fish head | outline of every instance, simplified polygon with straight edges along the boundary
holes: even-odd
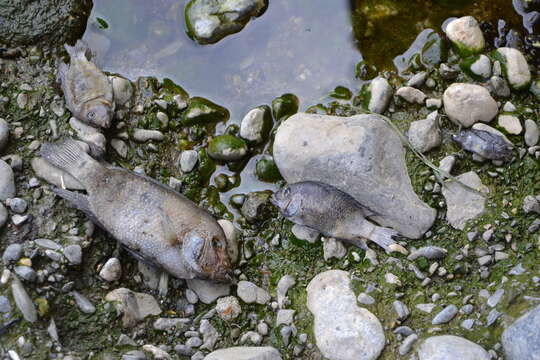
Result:
[[[469,135],[467,131],[463,130],[464,131],[460,131],[456,134],[452,135],[452,138],[457,144],[462,145],[464,144]]]
[[[87,123],[97,127],[104,128],[109,128],[111,124],[113,115],[111,104],[106,101],[102,100],[94,100],[96,101],[89,102],[83,111],[83,115],[84,119]]]
[[[269,201],[275,206],[276,206],[281,214],[286,217],[293,217],[299,212],[301,203],[301,194],[294,188],[290,185],[287,185],[282,188],[273,194]]]
[[[183,244],[182,250],[184,259],[196,276],[200,278],[210,279],[220,281],[232,281],[232,269],[230,260],[227,251],[227,242],[223,233],[203,233],[192,231],[186,238]]]

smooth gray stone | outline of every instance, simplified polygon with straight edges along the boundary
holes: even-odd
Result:
[[[540,360],[540,304],[532,310],[528,312],[519,318],[503,332],[501,340],[507,360]]]
[[[0,200],[5,201],[6,199],[15,197],[15,191],[16,191],[15,187],[14,174],[12,168],[4,161],[0,159]]]
[[[20,280],[15,276],[13,277],[11,288],[13,297],[17,307],[22,314],[26,321],[33,323],[37,321],[37,311],[35,306]]]
[[[444,335],[442,336],[436,336],[425,339],[416,349],[418,360],[490,360],[491,358],[487,352],[480,346],[464,338],[450,335]]]

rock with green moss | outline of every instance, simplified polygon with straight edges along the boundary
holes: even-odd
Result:
[[[226,134],[215,137],[209,142],[208,149],[208,155],[212,158],[217,160],[228,161],[237,161],[243,158],[247,153],[248,148],[245,142],[241,139],[229,134]]]
[[[493,53],[495,58],[501,62],[503,72],[511,88],[515,90],[524,90],[528,88],[531,82],[531,73],[527,61],[524,56],[518,49],[504,47],[498,49]]]
[[[56,44],[70,43],[81,37],[85,30],[88,17],[93,3],[89,0],[42,0],[32,1],[10,0],[1,0],[0,5],[0,43],[6,43],[12,46],[34,44],[51,40]]]
[[[282,179],[282,177],[272,157],[270,156],[262,156],[256,163],[256,174],[258,179],[262,181],[269,182],[274,182],[278,181]]]
[[[188,35],[199,43],[204,44],[214,43],[231,34],[241,31],[245,25],[249,22],[252,17],[260,16],[268,6],[266,0],[191,0],[186,6],[184,12]]]
[[[272,101],[272,109],[275,120],[283,120],[293,115],[298,112],[299,106],[299,100],[297,96],[290,93],[288,93],[276,98]]]
[[[272,127],[272,120],[271,109],[266,105],[262,105],[251,110],[243,117],[240,129],[240,136],[245,139],[252,142],[259,143],[265,140],[268,136]]]
[[[196,125],[202,125],[217,122],[229,120],[229,111],[223,107],[216,104],[204,98],[198,97],[194,97],[189,100],[187,108],[182,114],[181,121],[182,124],[187,126]]]
[[[247,195],[241,209],[241,214],[245,217],[247,221],[252,223],[261,220],[263,220],[268,217],[270,213],[269,208],[269,200],[272,192],[266,191],[260,191],[258,192],[252,192]]]
[[[481,53],[484,49],[485,45],[485,40],[477,20],[471,16],[466,16],[454,20],[449,23],[446,28],[445,31],[452,44],[460,56],[465,57],[475,54]]]
[[[476,80],[482,81],[490,78],[492,71],[491,61],[487,56],[482,54],[483,55],[474,55],[464,59],[460,64],[460,68],[467,74]]]

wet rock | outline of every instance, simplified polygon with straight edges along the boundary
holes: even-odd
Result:
[[[32,323],[37,321],[37,311],[35,306],[23,285],[19,279],[14,276],[12,282],[11,286],[12,294],[14,300],[17,307],[22,314],[25,320]]]
[[[421,342],[415,351],[418,357],[418,360],[454,360],[458,359],[463,360],[490,360],[491,358],[487,352],[480,346],[464,338],[450,335],[443,335],[428,338]]]
[[[99,130],[80,121],[74,117],[72,117],[69,122],[72,129],[76,131],[79,138],[90,146],[90,154],[95,157],[101,157],[105,153],[106,149],[106,138]]]
[[[500,47],[494,53],[495,57],[499,60],[502,66],[503,72],[511,88],[515,90],[523,90],[528,88],[531,82],[531,73],[527,61],[522,53],[517,49],[506,47]]]
[[[208,155],[212,158],[217,160],[228,161],[237,161],[243,158],[247,153],[247,146],[245,142],[241,139],[229,134],[226,134],[215,137],[209,142],[208,147]]]
[[[85,190],[84,186],[80,183],[73,177],[64,171],[52,165],[42,158],[34,158],[31,162],[32,168],[36,176],[44,180],[57,187],[63,188],[62,186],[70,190]]]
[[[255,222],[258,220],[264,219],[268,209],[269,201],[271,194],[266,191],[262,191],[258,192],[252,192],[248,194],[242,206],[241,211],[242,215],[250,222]]]
[[[80,310],[84,313],[89,314],[93,314],[96,310],[95,306],[83,295],[76,291],[72,291],[71,294],[75,300],[76,303]]]
[[[435,211],[422,202],[413,191],[404,160],[404,150],[399,138],[383,119],[375,115],[359,115],[348,118],[307,114],[300,113],[291,117],[278,128],[274,145],[274,158],[281,173],[288,183],[311,180],[325,182],[348,193],[365,206],[377,213],[372,219],[382,225],[393,228],[406,237],[418,238],[431,227],[435,217]]]
[[[9,136],[9,128],[8,124],[4,119],[0,118],[0,155],[2,152],[6,147],[8,142]]]
[[[323,238],[323,252],[324,260],[327,261],[332,258],[341,259],[348,253],[345,247],[342,242],[334,238]]]
[[[130,81],[124,78],[117,76],[112,76],[112,85],[115,104],[119,106],[123,106],[125,104],[131,99],[133,92],[133,87]]]
[[[229,0],[218,2],[210,0],[192,0],[185,6],[185,16],[188,35],[201,44],[215,43],[226,36],[240,31],[249,22],[252,17],[260,16],[264,11],[267,5],[266,0]]]
[[[82,263],[82,250],[80,246],[76,244],[72,245],[69,245],[64,248],[63,252],[65,257],[66,257],[70,264],[74,265],[78,265]]]
[[[250,304],[251,303],[257,303],[263,305],[269,302],[271,298],[267,291],[248,281],[240,281],[237,286],[237,295],[241,298],[243,302]]]
[[[6,223],[8,218],[8,214],[7,210],[4,206],[4,205],[0,203],[0,230]]]
[[[2,256],[2,260],[5,266],[11,262],[15,262],[17,261],[21,258],[23,251],[23,247],[19,244],[11,244],[6,247]]]
[[[291,93],[287,93],[280,96],[276,98],[272,101],[272,110],[274,118],[278,121],[284,120],[297,113],[299,108],[299,100],[297,96]]]
[[[430,115],[427,119],[414,121],[410,125],[408,136],[409,140],[415,149],[422,153],[428,152],[430,150],[439,146],[442,140],[439,127],[437,114],[435,111],[434,116]]]
[[[233,296],[226,296],[228,297],[223,297],[217,300],[217,303],[215,308],[217,313],[220,318],[226,321],[232,320],[238,317],[242,311],[242,310],[237,298]]]
[[[459,54],[463,57],[473,54],[479,53],[483,51],[485,44],[484,36],[476,19],[470,16],[466,16],[454,20],[447,24],[445,32]]]
[[[15,185],[14,174],[12,169],[7,163],[0,159],[0,200],[4,200],[15,197]]]
[[[272,347],[230,347],[232,348],[220,349],[215,351],[207,355],[203,360],[280,360],[282,359],[278,350]]]
[[[257,161],[255,170],[257,178],[262,181],[269,182],[276,182],[282,179],[282,177],[271,155],[262,155]]]
[[[372,80],[368,88],[369,95],[368,110],[375,113],[381,114],[385,112],[389,104],[393,94],[393,89],[385,78],[381,77],[377,77]]]
[[[524,139],[527,146],[531,147],[537,145],[540,135],[540,131],[538,126],[535,121],[531,119],[527,119],[526,121],[525,119],[525,132]]]
[[[193,150],[186,150],[181,153],[180,160],[180,167],[182,172],[186,173],[191,172],[194,168],[198,161],[198,155],[197,151]]]
[[[396,95],[402,98],[408,102],[410,103],[414,103],[422,105],[424,104],[426,97],[426,95],[421,91],[412,87],[408,86],[404,87],[400,87],[396,92]]]
[[[501,339],[505,355],[508,360],[537,360],[540,353],[540,306],[537,306],[519,318],[508,327],[503,333]]]
[[[447,323],[451,321],[455,316],[458,312],[458,310],[456,306],[452,304],[446,307],[441,311],[437,314],[435,316],[432,321],[432,325],[437,325]]]
[[[44,0],[28,2],[23,2],[16,0],[4,0],[0,9],[0,42],[12,45],[10,46],[35,44],[39,42],[53,41],[58,44],[71,43],[82,36],[86,27],[86,22],[92,7],[92,2],[85,0],[81,1],[75,0],[60,1],[54,0]]]
[[[255,108],[249,111],[242,120],[240,130],[240,136],[244,139],[256,143],[262,143],[268,136],[272,127],[272,116],[270,107],[264,105]]]
[[[469,127],[479,121],[485,122],[489,122],[498,114],[498,108],[497,104],[490,94],[488,90],[478,85],[462,83],[454,83],[445,90],[443,97],[444,109],[450,119],[459,125]]]
[[[107,261],[103,266],[98,275],[103,279],[110,282],[116,281],[120,279],[122,274],[121,264],[118,258],[114,258],[107,259]]]
[[[156,130],[138,129],[134,129],[133,134],[133,139],[138,142],[142,142],[141,143],[149,141],[162,141],[164,138],[164,134],[160,131]]]
[[[217,122],[229,120],[229,111],[226,109],[206,99],[198,97],[194,97],[189,99],[188,105],[186,109],[182,114],[180,121],[184,126],[201,125]]]
[[[442,193],[445,198],[447,205],[447,219],[451,226],[456,229],[463,230],[467,222],[478,217],[485,212],[486,198],[480,194],[470,190],[458,183],[453,181],[447,181],[442,189]],[[489,189],[481,183],[480,179],[476,173],[471,171],[457,177],[459,181],[481,193],[488,193]]]
[[[498,125],[504,129],[510,134],[512,134],[517,135],[521,133],[523,129],[519,119],[518,117],[511,115],[500,115],[498,118]]]
[[[199,298],[202,303],[208,304],[213,303],[218,297],[226,296],[230,294],[230,285],[223,283],[215,283],[210,281],[204,280],[195,279],[191,279],[186,281],[189,288],[195,292]]]
[[[385,338],[382,326],[379,321],[371,312],[356,305],[356,298],[350,287],[350,281],[348,272],[337,270],[330,270],[317,275],[309,284],[307,288],[308,299],[307,303],[309,310],[314,314],[314,332],[317,345],[323,356],[331,360],[373,360],[378,358],[385,345]]]

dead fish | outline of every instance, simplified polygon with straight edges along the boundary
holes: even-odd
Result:
[[[136,258],[148,264],[163,269],[175,277],[187,279],[197,278],[219,280],[230,280],[231,265],[227,253],[225,236],[223,230],[211,214],[201,208],[182,195],[152,179],[121,168],[106,167],[91,157],[73,140],[67,140],[60,144],[45,143],[41,148],[40,155],[50,163],[66,171],[80,182],[85,188],[88,195],[56,188],[52,191],[72,203],[75,207],[83,211],[96,224],[106,230],[123,245]]]
[[[512,146],[501,136],[488,131],[473,129],[460,131],[458,134],[452,136],[453,140],[464,149],[477,154],[486,159],[508,161],[512,159],[513,155]]]
[[[62,62],[59,65],[58,77],[61,83],[66,101],[66,105],[76,118],[94,127],[109,128],[112,120],[114,108],[112,85],[108,78],[93,62],[89,61],[89,50],[86,44],[79,39],[73,47],[65,45],[66,50],[70,56],[70,66]]]
[[[344,240],[362,248],[366,248],[363,239],[369,239],[382,247],[388,252],[396,251],[407,254],[407,250],[395,242],[392,238],[399,234],[393,229],[377,226],[365,219],[367,214],[366,209],[351,196],[340,190],[327,184],[311,181],[306,181],[287,185],[274,194],[271,198],[271,202],[277,207],[282,215],[297,224],[312,228],[328,236]]]

